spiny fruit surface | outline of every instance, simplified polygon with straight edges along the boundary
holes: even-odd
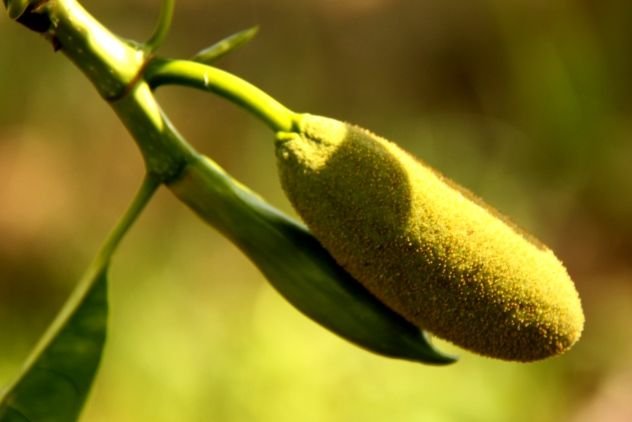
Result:
[[[583,328],[584,318],[579,297],[573,283],[562,264],[549,249],[516,228],[496,212],[469,193],[390,142],[358,127],[327,118],[305,114],[300,116],[295,132],[278,134],[276,147],[281,184],[292,204],[316,237],[338,262],[379,299],[419,327],[476,353],[505,360],[532,361],[563,353],[579,339]]]

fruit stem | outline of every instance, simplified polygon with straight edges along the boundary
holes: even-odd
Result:
[[[290,110],[262,90],[242,79],[228,72],[200,63],[184,60],[155,58],[148,65],[145,70],[144,78],[153,89],[163,85],[171,84],[187,86],[215,93],[241,106],[261,119],[276,132],[282,131],[287,132],[292,131],[297,114]]]

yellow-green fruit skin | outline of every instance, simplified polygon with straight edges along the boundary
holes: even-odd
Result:
[[[578,293],[564,266],[548,248],[521,232],[472,195],[392,143],[358,127],[327,118],[304,114],[297,121],[296,132],[278,134],[276,148],[281,183],[292,204],[313,233],[337,261],[380,300],[418,326],[475,353],[501,359],[528,362],[564,353],[579,339],[584,325],[584,318]]]

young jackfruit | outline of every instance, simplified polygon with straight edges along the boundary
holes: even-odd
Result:
[[[472,195],[392,143],[361,128],[324,117],[300,115],[295,132],[278,134],[276,147],[281,182],[292,204],[316,237],[337,261],[381,301],[419,327],[471,351],[494,358],[519,361],[532,361],[563,353],[579,339],[583,328],[584,318],[578,294],[563,265],[548,248],[521,232]]]

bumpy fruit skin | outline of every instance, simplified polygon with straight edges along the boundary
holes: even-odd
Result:
[[[508,360],[528,362],[564,353],[579,339],[584,325],[584,318],[579,297],[573,283],[562,264],[548,248],[521,232],[505,219],[472,195],[392,143],[361,128],[327,118],[304,114],[299,118],[295,132],[278,134],[276,146],[278,164],[282,185],[292,204],[316,237],[340,264],[377,297],[394,310],[423,329],[481,355]]]

